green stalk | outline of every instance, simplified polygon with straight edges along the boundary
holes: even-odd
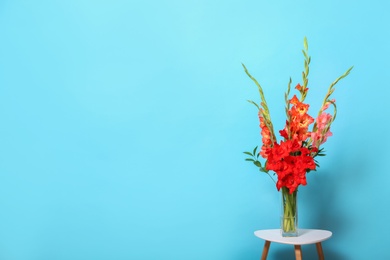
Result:
[[[276,142],[276,138],[272,122],[270,115],[269,110],[264,94],[263,90],[261,86],[258,82],[249,72],[244,64],[242,64],[243,67],[245,72],[250,79],[255,83],[258,89],[260,95],[260,99],[261,99],[260,105],[263,109],[260,108],[255,102],[251,101],[249,101],[250,103],[255,104],[261,113],[263,118],[264,118],[264,122],[266,126],[269,130],[271,135],[270,137],[272,144]]]
[[[296,201],[297,191],[294,191],[291,195],[286,187],[283,187],[282,190],[283,209],[283,213],[282,228],[284,233],[293,233],[297,231],[296,222],[295,222],[297,210],[297,205]]]

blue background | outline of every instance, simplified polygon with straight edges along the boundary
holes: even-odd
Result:
[[[351,74],[338,84],[334,95],[338,105],[338,116],[332,128],[334,134],[325,145],[327,156],[320,159],[321,168],[308,176],[308,185],[299,189],[299,221],[302,228],[330,229],[334,236],[323,244],[326,258],[335,260],[390,259],[387,240],[390,230],[388,158],[390,40],[388,12],[390,5],[387,1],[327,1],[321,4],[310,1],[203,1],[123,1],[115,0],[21,1],[1,0],[0,8],[0,258],[5,260],[152,259],[259,259],[264,242],[253,235],[254,230],[279,227],[280,198],[272,181],[244,159],[244,152],[261,144],[256,110],[246,99],[259,100],[256,87],[245,74],[241,66],[242,61],[263,86],[276,130],[284,126],[284,94],[290,75],[294,85],[301,80],[303,38],[307,36],[312,59],[309,81],[310,114],[316,115],[329,84],[351,66],[355,66]],[[272,243],[268,259],[294,259],[293,248]],[[304,246],[304,258],[315,259],[315,246]]]

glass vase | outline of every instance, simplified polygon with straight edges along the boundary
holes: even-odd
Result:
[[[284,237],[297,237],[298,235],[298,220],[297,199],[297,190],[295,190],[291,195],[287,187],[282,187],[281,190],[282,203],[281,224],[281,235]]]

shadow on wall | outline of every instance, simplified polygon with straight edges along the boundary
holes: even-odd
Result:
[[[336,160],[334,163],[341,166],[334,168],[337,172],[322,169],[317,172],[310,172],[308,175],[308,185],[300,189],[300,195],[298,208],[303,211],[303,215],[298,213],[299,219],[299,227],[304,228],[310,228],[327,229],[331,231],[336,231],[340,234],[346,234],[349,230],[354,228],[350,220],[350,212],[346,210],[345,204],[348,199],[345,195],[349,195],[349,191],[355,189],[352,187],[361,186],[366,180],[367,176],[365,167],[361,164],[357,167],[351,163],[343,164]],[[364,158],[354,158],[353,161],[364,161]]]
[[[298,213],[299,218],[299,226],[302,228],[306,228],[327,229],[331,231],[336,230],[339,232],[343,232],[348,226],[348,221],[346,221],[345,217],[342,213],[343,209],[340,204],[338,198],[343,195],[340,194],[342,188],[339,181],[335,183],[334,178],[330,172],[323,171],[320,173],[314,172],[309,174],[317,175],[312,177],[308,185],[300,190],[299,209],[303,211],[303,215]]]
[[[353,185],[359,185],[359,183],[352,183],[358,180],[357,175],[360,179],[359,182],[364,182],[366,177],[364,175],[365,171],[365,167],[354,168],[348,167],[348,164],[336,164],[342,166],[337,168],[337,172],[331,172],[325,169],[318,172],[312,172],[313,176],[308,176],[308,182],[311,182],[307,186],[300,190],[301,195],[299,201],[300,205],[298,207],[302,214],[298,213],[299,219],[299,227],[304,228],[325,229],[333,232],[333,236],[328,240],[323,242],[323,246],[325,259],[340,260],[353,260],[348,256],[348,252],[344,252],[341,245],[344,244],[345,239],[353,232],[355,223],[351,219],[351,213],[346,209],[345,204],[348,199],[345,195]],[[303,258],[314,259],[318,258],[315,245],[306,245],[302,247],[303,251]],[[277,251],[274,259],[290,259],[289,253],[282,251]],[[350,186],[345,186],[346,182]]]

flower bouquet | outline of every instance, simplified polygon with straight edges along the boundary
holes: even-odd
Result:
[[[309,90],[308,83],[309,66],[311,58],[308,54],[308,46],[307,39],[304,37],[304,49],[302,50],[304,57],[304,70],[302,73],[302,82],[295,86],[299,97],[293,95],[290,99],[290,92],[292,80],[290,78],[285,96],[285,102],[286,122],[284,128],[278,132],[283,139],[279,142],[277,141],[268,106],[261,86],[258,82],[248,71],[244,64],[242,64],[245,72],[256,85],[260,95],[261,102],[258,104],[251,100],[247,100],[257,107],[260,124],[262,140],[262,145],[259,152],[256,146],[252,152],[243,152],[251,157],[245,159],[251,162],[258,167],[260,171],[268,174],[275,183],[278,191],[281,190],[282,196],[282,208],[281,225],[282,235],[287,236],[298,236],[297,223],[297,192],[299,185],[307,185],[306,174],[311,171],[315,171],[319,165],[315,158],[321,156],[325,156],[322,146],[332,134],[330,128],[336,117],[337,112],[336,101],[330,97],[335,90],[335,86],[338,82],[349,74],[353,67],[349,68],[346,72],[335,80],[329,87],[316,118],[311,117],[308,113],[309,105],[304,102]],[[277,175],[277,181],[271,176],[270,171]],[[265,159],[264,164],[260,163],[259,156]],[[333,111],[329,113],[328,108],[333,106]]]

